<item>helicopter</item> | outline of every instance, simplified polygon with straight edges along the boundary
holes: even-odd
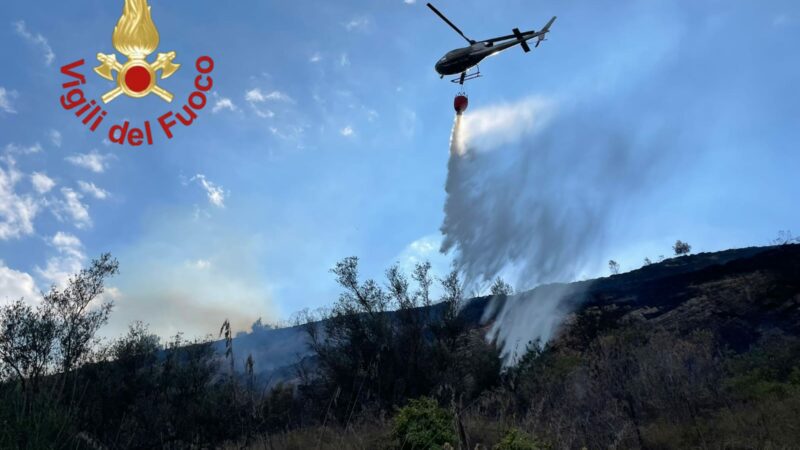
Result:
[[[519,44],[524,52],[528,53],[531,49],[527,42],[532,39],[537,38],[534,48],[538,48],[540,44],[545,38],[557,16],[555,16],[539,31],[533,30],[522,32],[517,28],[512,29],[513,34],[477,41],[470,39],[454,24],[430,3],[426,5],[469,43],[468,47],[459,48],[448,52],[436,63],[435,68],[441,79],[449,75],[460,75],[450,81],[463,85],[465,81],[481,77],[479,68],[474,73],[469,73],[470,69],[477,66],[485,58]]]

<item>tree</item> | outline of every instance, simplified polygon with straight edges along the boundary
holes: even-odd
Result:
[[[652,262],[649,257],[645,257],[644,260],[644,266],[648,266],[652,264]]]
[[[618,274],[620,269],[620,265],[615,261],[613,260],[609,260],[608,264],[610,272],[614,275]]]
[[[778,237],[770,241],[770,245],[787,245],[795,243],[800,243],[800,236],[794,236],[790,230],[780,230],[778,233]]]
[[[463,283],[455,270],[440,280],[443,294],[440,303],[433,305],[428,295],[432,281],[429,263],[418,264],[409,279],[396,265],[386,270],[386,284],[382,285],[372,280],[360,281],[358,274],[358,258],[350,257],[338,262],[332,271],[343,290],[333,308],[323,316],[311,316],[304,326],[320,370],[312,373],[301,370],[301,394],[325,422],[330,414],[345,424],[356,414],[368,409],[387,411],[411,398],[434,395],[441,399],[470,398],[487,386],[497,383],[500,366],[500,357],[494,346],[481,337],[475,340],[460,314],[463,297]]]
[[[319,370],[315,378],[305,381],[305,391],[320,408],[328,400],[341,397],[348,400],[325,408],[326,419],[329,410],[343,422],[369,398],[385,406],[393,401],[393,380],[402,378],[395,371],[393,354],[394,335],[392,322],[387,310],[392,298],[378,283],[371,279],[361,282],[359,278],[357,257],[347,257],[337,263],[331,271],[336,277],[336,281],[344,289],[332,309],[323,318],[324,322],[310,321],[305,325],[311,348],[319,359]],[[391,289],[402,304],[406,303],[407,288],[403,286],[404,280],[390,278]]]
[[[513,289],[511,285],[507,283],[501,278],[497,277],[491,287],[491,296],[508,296],[513,294]]]
[[[0,310],[0,359],[2,363],[2,374],[5,379],[14,379],[20,382],[23,389],[27,394],[29,386],[35,392],[38,388],[40,381],[47,373],[54,356],[54,349],[57,332],[55,319],[46,304],[40,303],[35,309],[26,303],[22,298],[4,307]]]
[[[446,306],[446,311],[445,316],[446,320],[451,320],[455,318],[461,306],[463,299],[463,284],[459,278],[458,271],[454,269],[443,279],[440,280],[444,291],[442,301]]]
[[[0,309],[0,356],[6,366],[5,370],[13,373],[25,387],[29,379],[35,388],[40,377],[46,374],[53,362],[63,374],[67,374],[90,353],[96,341],[95,336],[100,327],[107,322],[113,303],[109,301],[93,304],[103,292],[105,279],[118,272],[118,262],[106,253],[91,262],[89,267],[70,277],[63,290],[53,286],[34,309],[21,299]]]
[[[0,419],[6,431],[0,434],[0,447],[8,447],[9,441],[4,440],[6,436],[14,436],[15,448],[46,448],[39,442],[61,442],[72,425],[87,388],[78,384],[78,374],[72,370],[89,359],[98,341],[95,336],[99,328],[106,322],[112,306],[111,302],[96,302],[104,289],[104,279],[117,272],[118,263],[108,254],[104,254],[87,268],[69,278],[66,286],[61,290],[54,285],[34,308],[22,299],[0,307],[0,370],[4,383],[0,383],[0,390],[9,395],[0,401],[8,412],[19,401],[15,414]]]
[[[676,256],[679,256],[689,254],[691,251],[691,246],[687,243],[680,240],[677,240],[673,247]]]
[[[417,295],[420,301],[423,306],[431,306],[430,292],[430,288],[433,283],[433,279],[430,274],[431,264],[427,260],[423,263],[416,263],[412,278],[418,283],[418,288]]]
[[[108,252],[91,262],[89,267],[70,277],[65,288],[61,291],[54,285],[43,300],[47,307],[51,308],[57,322],[59,355],[61,370],[66,374],[90,352],[96,333],[107,321],[114,303],[106,300],[92,308],[92,304],[104,291],[105,279],[118,273],[118,262]]]

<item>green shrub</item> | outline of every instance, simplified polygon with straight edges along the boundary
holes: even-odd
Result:
[[[549,448],[538,441],[530,437],[516,428],[511,428],[506,434],[500,442],[493,447],[494,450],[543,450]]]
[[[400,410],[394,420],[394,426],[392,436],[397,448],[404,449],[423,449],[440,450],[444,444],[454,444],[457,438],[453,428],[453,417],[448,411],[439,407],[435,400],[425,397],[417,399],[410,400],[408,404]]]

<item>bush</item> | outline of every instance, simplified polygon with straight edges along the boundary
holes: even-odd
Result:
[[[682,240],[677,240],[673,247],[676,256],[679,256],[689,254],[691,251],[691,245],[685,242],[680,241]]]
[[[542,450],[548,448],[519,430],[515,428],[511,428],[499,443],[492,448],[495,450]]]
[[[392,436],[397,448],[404,449],[424,449],[441,450],[445,444],[454,444],[457,438],[453,428],[453,417],[447,410],[440,408],[435,400],[425,397],[410,400],[408,405],[401,409],[395,418]]]

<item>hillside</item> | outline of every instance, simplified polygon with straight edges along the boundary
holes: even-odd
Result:
[[[545,285],[519,294],[464,299],[455,272],[441,281],[444,301],[427,307],[421,281],[432,279],[418,275],[410,279],[390,268],[384,285],[358,279],[358,258],[344,258],[333,270],[342,293],[323,320],[303,326],[274,329],[261,326],[225,341],[171,341],[163,344],[140,323],[107,347],[82,346],[84,358],[64,371],[73,322],[84,328],[99,324],[97,312],[82,313],[92,298],[79,289],[52,292],[45,307],[34,309],[19,301],[1,310],[5,382],[0,383],[0,448],[51,448],[54,441],[72,448],[169,448],[384,449],[458,449],[649,448],[793,448],[800,438],[800,276],[800,245],[782,245],[676,257],[623,274],[575,283]],[[106,255],[74,278],[72,287],[95,286],[116,269],[116,261]],[[79,313],[65,316],[54,313],[62,304]],[[547,345],[532,345],[528,340],[548,336]],[[308,328],[317,332],[315,341],[309,338]]]
[[[800,244],[736,249],[671,258],[629,272],[602,278],[566,284],[560,306],[565,311],[563,324],[558,330],[554,345],[582,345],[589,335],[596,335],[626,324],[645,323],[684,332],[700,328],[719,333],[725,343],[738,350],[744,350],[766,333],[779,332],[800,335]],[[305,330],[300,326],[276,329],[256,328],[252,333],[240,333],[233,341],[240,367],[249,353],[257,362],[256,371],[262,379],[273,382],[289,380],[294,376],[292,364],[311,355]],[[541,292],[554,287],[550,285],[509,296],[488,296],[473,298],[466,301],[460,315],[469,326],[479,329],[492,324],[507,305],[523,305],[541,298]],[[584,320],[578,325],[575,320],[579,317],[591,317],[591,324]],[[442,305],[432,305],[432,313],[437,314]],[[216,345],[221,350],[225,346],[220,340]]]

